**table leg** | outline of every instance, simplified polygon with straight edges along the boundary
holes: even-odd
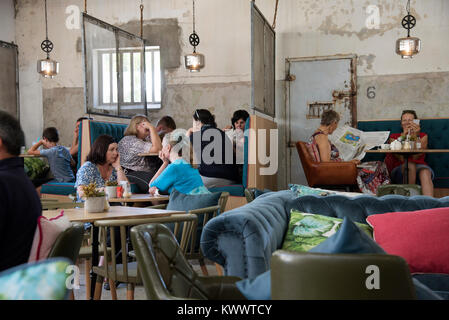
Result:
[[[405,161],[404,159],[405,163],[404,173],[403,180],[404,184],[408,184],[408,170],[409,172],[408,165],[408,157],[409,156],[405,155]]]
[[[93,300],[94,296],[97,275],[93,272],[93,268],[94,266],[98,266],[99,260],[99,256],[98,247],[99,243],[98,238],[99,231],[98,227],[94,226],[92,226],[93,237],[92,244],[92,261],[90,275],[91,282],[91,286],[90,290],[91,292],[90,299]],[[85,289],[88,290],[88,288]]]

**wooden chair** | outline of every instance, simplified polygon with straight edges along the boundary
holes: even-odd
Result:
[[[136,252],[138,262],[140,266],[142,280],[145,290],[148,299],[155,300],[205,299],[214,300],[246,300],[234,283],[242,279],[241,278],[232,276],[202,276],[198,275],[187,260],[184,254],[172,232],[164,225],[156,223],[136,226],[131,229],[131,237],[133,246]]]
[[[297,141],[296,146],[309,187],[319,187],[327,189],[342,188],[346,189],[346,191],[350,191],[352,189],[358,190],[357,181],[357,167],[355,163],[351,162],[315,162],[307,150],[306,143],[302,141]]]
[[[174,214],[170,216],[157,218],[136,219],[104,220],[95,222],[95,226],[100,228],[101,237],[100,242],[101,246],[106,248],[108,246],[107,235],[109,233],[111,241],[110,245],[112,254],[104,256],[104,262],[102,266],[93,266],[93,272],[97,274],[97,278],[94,296],[95,301],[101,299],[102,286],[104,278],[108,279],[110,284],[112,299],[117,300],[115,284],[116,280],[127,284],[127,300],[134,300],[134,289],[136,284],[141,284],[142,282],[139,274],[137,261],[129,262],[129,250],[127,238],[127,228],[136,225],[152,223],[175,223],[175,233],[181,232],[180,248],[185,251],[190,240],[193,231],[196,227],[197,217],[194,215],[186,213],[187,214]],[[117,250],[115,242],[115,227],[119,227],[120,233],[121,258],[122,262],[118,263],[116,259],[117,254]]]
[[[209,220],[215,217],[220,213],[225,211],[226,204],[229,197],[229,192],[222,192],[217,205],[214,206],[187,211],[188,213],[198,215],[198,219],[202,219],[202,226],[204,227]],[[197,239],[198,235],[196,229],[193,233],[191,238],[191,242],[186,250],[185,255],[188,260],[198,260],[201,270],[204,275],[209,275],[204,259],[201,249],[197,245]],[[168,204],[162,204],[158,205],[152,206],[149,208],[160,209],[165,209]],[[217,271],[219,275],[223,275],[223,271],[221,265],[215,264]]]

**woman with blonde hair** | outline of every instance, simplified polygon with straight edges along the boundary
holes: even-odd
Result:
[[[150,182],[149,187],[149,193],[153,194],[160,192],[158,191],[171,193],[173,189],[185,194],[191,194],[210,193],[204,185],[198,170],[193,164],[193,151],[190,142],[183,129],[178,129],[165,135],[163,141],[163,147],[159,154],[160,159],[164,162]]]
[[[124,133],[124,137],[119,141],[118,148],[121,160],[121,164],[128,179],[131,183],[135,183],[138,187],[140,193],[147,193],[148,183],[157,170],[159,163],[154,161],[151,157],[143,157],[138,155],[141,153],[157,153],[163,148],[158,134],[155,127],[151,124],[146,116],[140,115],[136,115],[131,120]]]

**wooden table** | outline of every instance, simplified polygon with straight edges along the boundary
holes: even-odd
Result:
[[[26,154],[20,154],[19,157],[24,158],[31,158],[44,157],[40,155]]]
[[[110,198],[108,201],[112,203],[118,203],[116,202],[125,203],[145,202],[158,201],[165,201],[169,200],[169,196],[167,195],[162,195],[156,196],[148,194],[132,194],[130,198]]]
[[[380,149],[376,150],[367,150],[366,153],[379,154],[386,154],[390,153],[394,154],[403,155],[404,157],[405,168],[404,172],[403,179],[404,184],[408,184],[408,156],[410,156],[422,153],[448,153],[449,149],[417,149],[403,150],[405,149],[397,150],[383,149]]]
[[[151,156],[159,156],[159,153],[139,153],[138,156],[144,157]]]
[[[93,223],[100,220],[121,219],[152,218],[169,216],[173,214],[179,214],[186,213],[183,211],[175,211],[159,209],[140,208],[121,206],[111,206],[107,212],[95,213],[87,213],[84,208],[78,208],[64,209],[64,215],[66,215],[71,222],[82,222],[86,223],[88,222]],[[99,258],[98,247],[99,244],[98,239],[98,228],[93,225],[92,232],[92,267],[98,265]],[[43,215],[49,219],[58,216],[62,210],[47,210],[43,211]],[[91,300],[93,299],[94,295],[96,279],[96,275],[91,268],[90,276],[91,280]]]

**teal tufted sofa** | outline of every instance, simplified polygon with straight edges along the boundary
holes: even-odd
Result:
[[[291,208],[304,212],[312,213],[341,218],[348,217],[353,221],[366,224],[366,219],[369,215],[390,212],[411,211],[442,207],[449,207],[449,196],[439,199],[423,196],[408,197],[397,195],[389,195],[381,197],[362,195],[351,198],[340,195],[331,195],[324,197],[309,195],[295,198],[292,191],[288,190],[264,193],[246,205],[223,213],[212,219],[205,225],[201,237],[201,248],[205,257],[223,266],[226,275],[237,276],[243,278],[253,278],[270,269],[270,259],[273,252],[282,247],[283,240],[289,221]]]
[[[449,149],[449,139],[446,138],[449,136],[449,118],[437,118],[435,119],[421,119],[420,121],[421,131],[427,134],[429,139],[428,146],[429,149]],[[449,153],[434,153],[426,155],[426,161],[433,170],[435,174],[434,185],[435,188],[449,188]],[[357,128],[363,131],[389,131],[392,133],[398,133],[402,132],[399,119],[397,120],[380,120],[358,121]],[[367,154],[362,161],[366,161],[379,160],[383,161],[385,157],[384,155],[379,155]]]

